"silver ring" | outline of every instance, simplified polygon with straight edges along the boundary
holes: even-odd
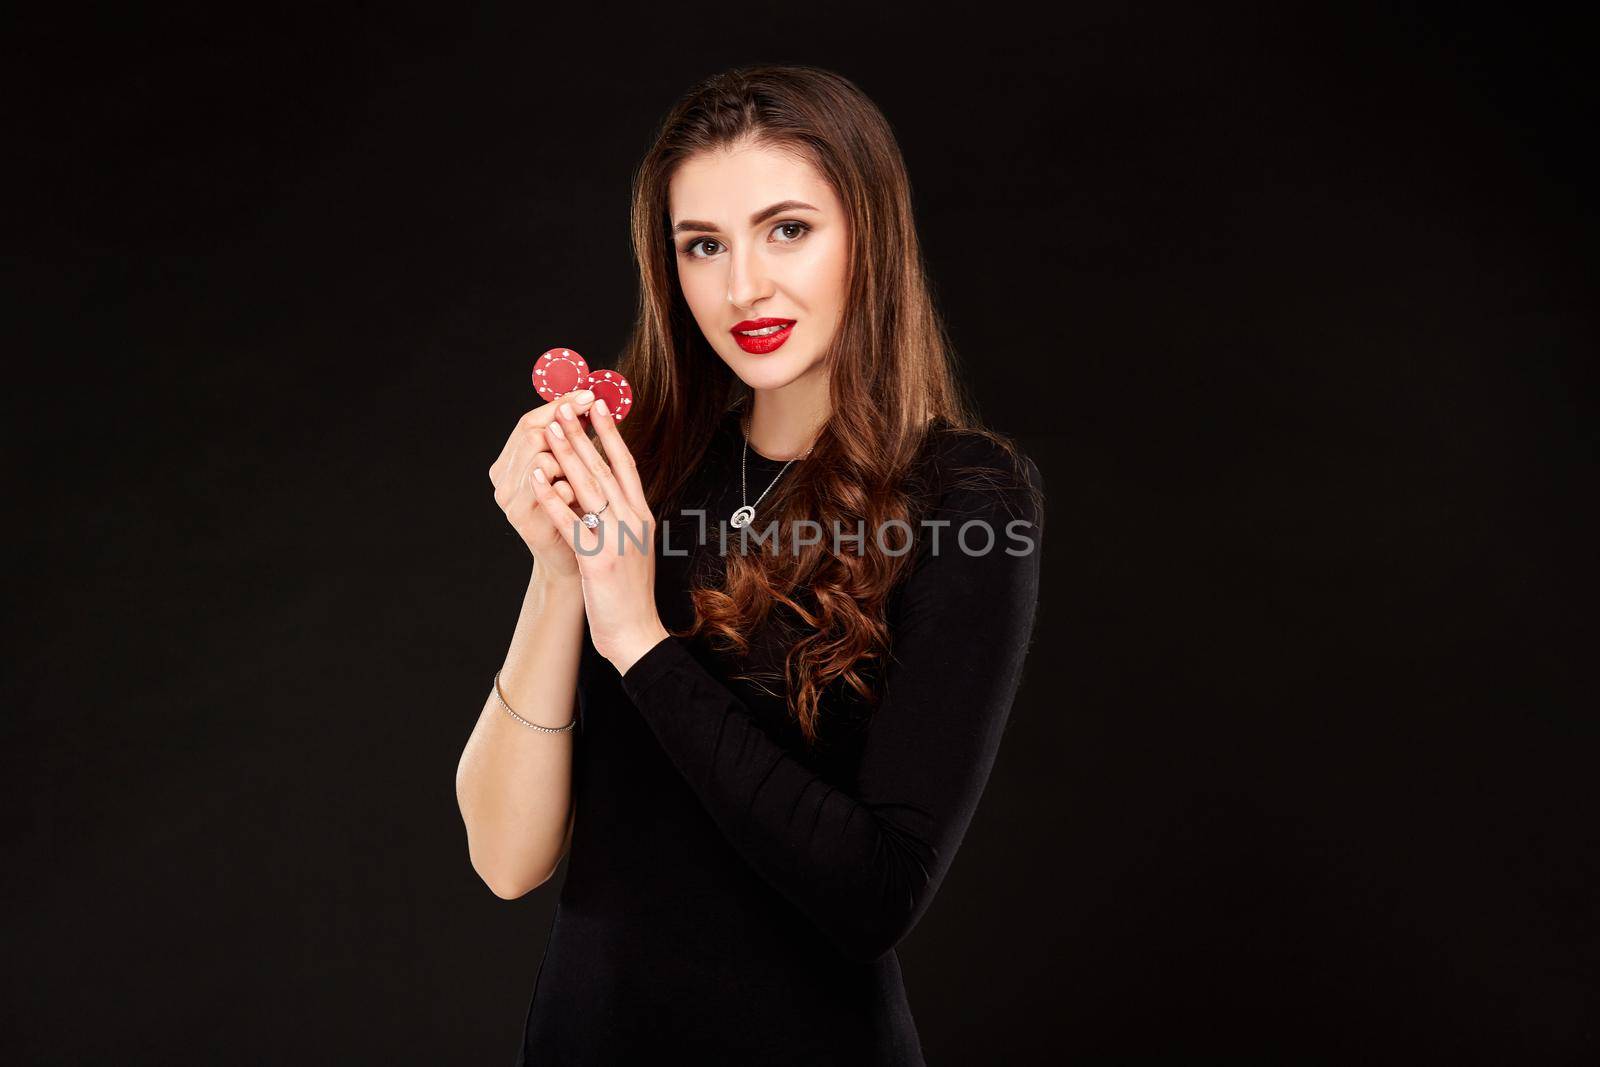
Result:
[[[598,512],[587,512],[581,516],[581,520],[587,528],[592,530],[597,528],[600,524],[599,514],[604,512],[609,506],[609,502],[605,502]]]

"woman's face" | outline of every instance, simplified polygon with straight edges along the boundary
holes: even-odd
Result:
[[[680,163],[669,184],[669,209],[673,227],[673,256],[680,285],[695,320],[717,354],[751,389],[774,390],[801,380],[824,382],[822,359],[842,316],[848,255],[848,227],[843,208],[829,184],[806,162],[777,149],[752,147],[747,143],[732,150],[701,153]],[[762,351],[774,342],[736,335],[735,326],[764,318],[792,321],[793,325],[775,336],[777,347]]]

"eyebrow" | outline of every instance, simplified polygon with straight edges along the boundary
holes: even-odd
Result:
[[[815,211],[821,210],[812,205],[796,200],[790,199],[773,204],[757,212],[751,216],[749,224],[753,227],[770,217],[784,211],[806,210]],[[675,234],[686,231],[716,231],[720,229],[716,224],[697,220],[684,220],[676,223],[671,232]]]

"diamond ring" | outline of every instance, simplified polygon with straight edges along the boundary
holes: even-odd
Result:
[[[609,506],[609,502],[605,502],[598,512],[587,512],[581,516],[581,520],[587,528],[592,530],[597,528],[600,524],[599,514],[604,512]]]

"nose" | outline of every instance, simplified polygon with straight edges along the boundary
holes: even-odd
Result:
[[[729,255],[730,267],[728,297],[731,304],[743,311],[753,309],[754,305],[770,296],[772,291],[772,281],[765,268],[758,249],[754,247],[735,248]]]

